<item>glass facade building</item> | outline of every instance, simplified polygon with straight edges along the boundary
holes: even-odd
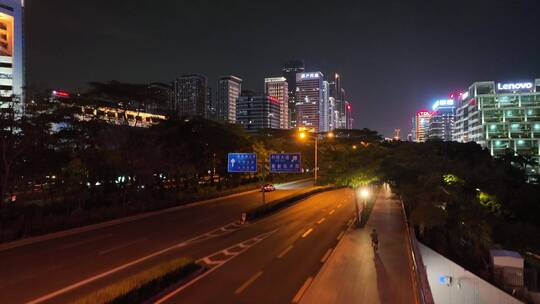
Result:
[[[24,101],[23,90],[25,81],[24,72],[24,55],[23,24],[24,2],[21,0],[0,0],[0,106],[8,105],[15,99],[20,101]]]
[[[506,153],[510,148],[515,154],[532,156],[536,161],[540,160],[540,79],[530,81],[509,83],[491,81],[473,83],[463,95],[457,106],[453,139],[459,142],[475,142],[490,150],[492,156],[498,156]]]
[[[289,117],[289,113],[288,102],[289,99],[287,79],[284,77],[272,77],[270,78],[265,78],[265,94],[273,97],[279,101],[280,107],[280,129],[290,129]]]
[[[236,119],[237,123],[243,126],[247,132],[255,132],[262,129],[279,129],[280,125],[280,106],[279,102],[276,98],[264,94],[260,94],[250,91],[243,91],[237,102],[237,110]]]
[[[446,100],[439,100],[434,103],[433,107],[433,111],[430,117],[429,124],[428,139],[439,139],[445,141],[452,141],[452,134],[454,126],[455,106],[455,101],[452,99],[448,99]]]
[[[242,90],[242,79],[231,75],[227,76],[223,76],[218,79],[217,106],[218,118],[221,120],[230,122],[231,123],[236,123],[236,106],[237,100]]]

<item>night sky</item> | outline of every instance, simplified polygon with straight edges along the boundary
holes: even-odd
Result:
[[[402,138],[410,129],[410,118],[418,109],[429,107],[435,99],[446,96],[451,90],[466,88],[472,81],[489,80],[519,80],[540,77],[540,0],[430,0],[308,1],[290,0],[286,1],[158,0],[99,0],[85,1],[63,0],[31,0],[27,4],[26,29],[27,77],[30,84],[52,88],[83,89],[86,82],[114,80],[133,82],[170,81],[180,74],[196,72],[206,74],[213,88],[218,75],[233,74],[244,79],[244,88],[262,91],[264,77],[279,76],[281,64],[290,59],[304,59],[308,71],[321,70],[327,77],[338,71],[342,76],[348,99],[352,102],[356,128],[369,127],[389,136],[397,126],[402,129]]]

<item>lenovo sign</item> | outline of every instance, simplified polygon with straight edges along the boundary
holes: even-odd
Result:
[[[535,85],[531,82],[522,82],[520,83],[497,83],[497,90],[500,91],[531,91]]]

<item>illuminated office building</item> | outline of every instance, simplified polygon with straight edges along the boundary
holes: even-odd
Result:
[[[413,116],[412,123],[413,127],[411,132],[413,136],[413,141],[418,142],[423,142],[427,141],[428,137],[429,124],[431,115],[430,111],[424,110],[420,110]]]
[[[320,72],[312,72],[308,73],[296,73],[296,126],[314,130],[315,132],[324,131],[328,131],[324,124],[325,119],[320,116],[325,114],[325,104],[324,100],[325,96],[324,91],[324,75]]]
[[[434,103],[432,108],[433,110],[430,117],[429,124],[428,139],[439,139],[445,141],[452,141],[452,134],[454,126],[455,106],[455,101],[452,99],[441,99],[443,100],[438,100]]]
[[[454,140],[460,142],[476,142],[489,150],[493,156],[503,155],[510,150],[517,154],[530,156],[540,162],[540,79],[520,82],[500,82],[490,81],[473,83],[463,94],[459,99],[456,109],[455,125],[453,135]],[[537,170],[537,167],[530,170]]]
[[[24,2],[20,0],[0,0],[0,106],[8,104],[15,99],[22,101],[24,100],[23,92],[23,88],[25,84],[24,72],[24,51],[23,18]]]
[[[265,78],[265,94],[277,99],[280,105],[280,129],[290,129],[289,116],[289,110],[288,105],[289,96],[287,79],[284,77],[274,77],[270,78]]]
[[[296,109],[296,93],[297,89],[296,82],[296,75],[299,73],[303,73],[305,69],[303,61],[299,60],[294,60],[285,63],[282,67],[282,75],[286,78],[288,87],[288,100],[289,122],[290,128],[296,128],[296,116],[297,118]]]
[[[237,100],[241,93],[242,89],[242,79],[231,75],[227,76],[223,76],[218,79],[217,106],[218,115],[219,119],[232,123],[236,123],[236,106]]]

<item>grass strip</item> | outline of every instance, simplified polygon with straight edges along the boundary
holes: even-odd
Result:
[[[142,271],[132,276],[87,295],[73,302],[75,304],[102,304],[109,303],[114,304],[141,303],[149,299],[158,294],[173,284],[199,270],[201,266],[189,259],[185,258],[180,258],[162,263],[148,269]]]

